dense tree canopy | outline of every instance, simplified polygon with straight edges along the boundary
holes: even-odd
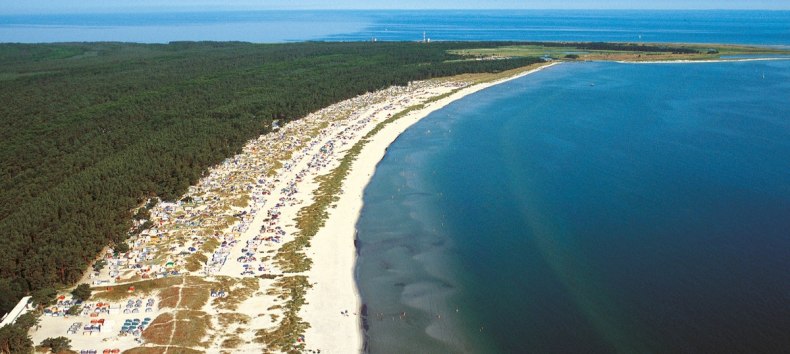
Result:
[[[54,338],[47,338],[42,341],[40,345],[43,348],[47,348],[53,353],[60,353],[71,349],[71,340],[65,337],[61,336]]]
[[[33,343],[28,334],[28,329],[15,325],[6,325],[0,328],[0,354],[30,353],[33,349]]]
[[[91,296],[92,292],[89,284],[80,284],[71,292],[74,298],[81,301],[87,301]]]
[[[0,273],[0,313],[9,310],[21,295],[56,285],[74,283],[104,246],[126,239],[133,216],[130,211],[151,195],[173,200],[199,179],[206,168],[237,152],[247,140],[268,131],[273,119],[294,120],[325,106],[366,92],[415,80],[461,73],[502,71],[536,62],[533,58],[487,61],[464,61],[446,50],[503,45],[495,43],[326,43],[258,44],[227,42],[182,42],[150,45],[110,43],[68,44],[0,44],[0,53],[0,201]],[[36,295],[39,302],[47,302],[49,292]]]

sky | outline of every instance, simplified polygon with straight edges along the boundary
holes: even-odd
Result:
[[[268,0],[89,0],[0,0],[0,14],[13,14],[24,13],[28,14],[100,12],[198,11],[235,10],[346,9],[753,9],[790,10],[790,0],[597,0],[406,0]]]

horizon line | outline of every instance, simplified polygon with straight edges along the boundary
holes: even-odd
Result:
[[[262,12],[271,11],[303,12],[310,11],[368,11],[372,12],[377,11],[668,11],[668,12],[679,11],[790,11],[790,9],[758,8],[751,9],[731,8],[676,8],[672,9],[664,8],[378,8],[331,8],[297,9],[280,8],[270,9],[242,8],[225,9],[211,8],[197,9],[199,8],[184,8],[154,9],[151,8],[147,9],[90,10],[40,12],[32,11],[24,11],[0,14],[0,17],[12,15],[54,15],[77,14],[115,14],[138,13],[175,13],[198,12],[223,12],[256,11]]]

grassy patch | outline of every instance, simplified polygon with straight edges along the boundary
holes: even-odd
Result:
[[[207,256],[201,252],[197,252],[187,257],[185,267],[187,271],[193,272],[197,271],[203,268],[203,266],[208,260]]]
[[[134,348],[124,351],[123,350],[123,354],[163,354],[166,352],[166,348],[162,347],[137,347],[139,348]]]
[[[182,289],[181,299],[181,303],[179,308],[193,310],[200,310],[208,301],[210,295],[208,290],[203,285],[199,286],[186,287]]]
[[[210,318],[204,311],[183,310],[177,312],[176,316],[177,320],[172,342],[171,345],[190,347],[196,347],[198,346],[205,347],[208,345],[200,341],[206,336],[208,330],[211,329]]]
[[[289,352],[297,348],[304,349],[304,343],[297,343],[297,338],[305,333],[303,332],[310,327],[309,323],[302,320],[298,315],[298,311],[305,303],[305,296],[307,289],[311,287],[306,276],[289,276],[278,279],[273,285],[277,291],[277,297],[286,301],[283,316],[277,326],[273,330],[261,329],[256,332],[256,342],[264,344],[269,348],[285,352]]]
[[[588,60],[625,60],[629,61],[660,60],[696,60],[717,59],[724,55],[753,54],[758,55],[787,54],[786,50],[774,48],[736,45],[702,44],[673,44],[667,43],[657,44],[641,43],[637,44],[629,43],[620,43],[608,45],[601,43],[546,43],[540,44],[517,45],[485,48],[470,48],[449,51],[467,58],[460,60],[499,59],[518,57],[533,57],[544,56],[556,59],[568,59],[569,54],[573,59]]]
[[[209,253],[213,253],[217,248],[220,244],[219,240],[215,238],[211,237],[205,241],[201,248],[202,252]]]
[[[159,299],[159,308],[163,309],[166,308],[175,308],[177,305],[179,296],[180,288],[178,287],[171,287],[161,291],[158,295]]]
[[[228,327],[235,324],[242,325],[248,325],[251,319],[250,316],[244,314],[238,313],[220,313],[218,317],[218,322],[221,327]]]
[[[231,205],[235,207],[242,208],[246,207],[249,203],[250,198],[248,194],[243,194],[238,198],[234,199],[231,204]]]
[[[205,352],[189,348],[179,347],[171,347],[167,348],[163,347],[139,347],[127,350],[122,353],[127,354],[162,354],[166,353],[171,354],[202,354]]]
[[[232,349],[236,348],[245,343],[238,335],[232,334],[234,335],[231,335],[222,342],[222,347],[225,348]]]
[[[158,290],[168,288],[181,283],[181,278],[175,277],[169,277],[165,278],[162,278],[147,280],[120,285],[104,287],[96,287],[92,288],[93,293],[92,297],[94,300],[113,301],[119,301],[127,298],[131,296],[135,296],[148,295],[152,292]],[[133,286],[135,288],[134,292],[129,292],[128,289]]]
[[[173,314],[169,313],[163,313],[154,319],[148,327],[143,331],[141,336],[146,342],[161,345],[167,345],[171,334],[173,331],[175,324]]]
[[[212,304],[215,308],[234,311],[242,302],[250,298],[260,287],[258,278],[249,278],[235,279],[221,276],[215,284],[218,289],[225,289],[228,297],[222,298],[215,298]]]

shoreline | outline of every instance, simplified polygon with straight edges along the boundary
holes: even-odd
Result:
[[[383,122],[384,126],[365,143],[356,159],[352,163],[348,174],[342,183],[342,189],[334,208],[330,210],[325,226],[320,229],[311,242],[308,253],[314,264],[313,269],[308,272],[311,283],[315,282],[314,286],[306,295],[307,302],[304,309],[304,320],[313,326],[306,331],[311,343],[310,347],[332,348],[339,352],[362,352],[365,347],[365,330],[363,326],[364,320],[362,312],[364,305],[356,283],[355,272],[357,255],[356,240],[356,227],[364,202],[363,197],[364,191],[371,180],[380,161],[385,157],[388,147],[407,129],[432,113],[465,96],[502,83],[520,78],[561,63],[553,62],[505,78],[473,84],[451,92],[448,96],[426,104],[422,108],[411,111],[402,117],[389,123]],[[337,322],[343,310],[353,315],[354,321]]]
[[[790,60],[790,57],[786,58],[745,58],[723,59],[695,60],[682,60],[650,61],[629,61],[627,60],[615,61],[616,63],[627,64],[694,64],[715,63],[738,62],[765,61]]]

